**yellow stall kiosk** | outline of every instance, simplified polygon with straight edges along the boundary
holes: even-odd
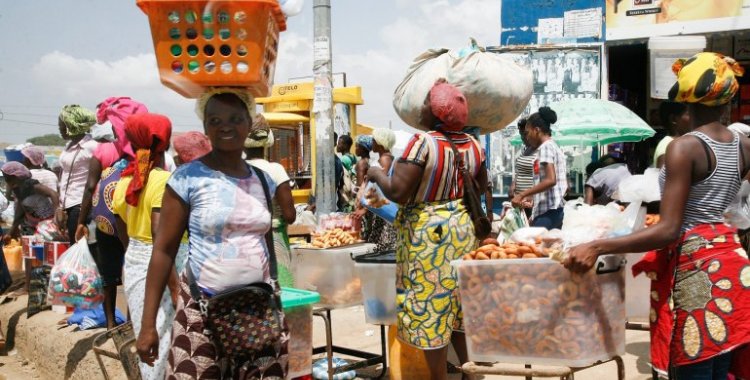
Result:
[[[314,158],[316,154],[315,131],[314,117],[312,117],[314,90],[313,82],[302,82],[281,84],[273,86],[271,97],[256,98],[256,102],[263,105],[263,114],[272,129],[275,138],[275,142],[269,153],[268,159],[273,162],[277,162],[284,166],[293,182],[293,188],[292,192],[295,203],[306,203],[313,190],[315,182],[316,164]],[[372,129],[356,123],[356,106],[364,104],[361,94],[361,86],[333,88],[334,111],[341,110],[348,115],[346,133],[350,133],[354,140],[358,134],[369,134]]]

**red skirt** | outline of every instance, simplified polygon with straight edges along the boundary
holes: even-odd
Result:
[[[704,224],[696,227],[685,233],[681,241],[672,247],[656,252],[651,252],[633,268],[634,273],[646,272],[652,279],[651,306],[651,345],[652,364],[657,372],[666,373],[669,365],[678,366],[699,362],[733,350],[750,341],[750,283],[750,263],[734,229],[723,224]]]

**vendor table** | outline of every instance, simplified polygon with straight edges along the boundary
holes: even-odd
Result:
[[[527,380],[531,380],[534,377],[541,377],[548,378],[559,377],[560,380],[573,380],[576,372],[613,361],[617,364],[618,380],[625,380],[625,372],[623,360],[620,356],[616,356],[608,360],[596,363],[586,367],[575,368],[558,366],[554,367],[548,367],[544,369],[535,369],[528,365],[524,368],[510,367],[503,363],[481,363],[471,362],[465,363],[462,367],[463,373],[468,374],[470,378],[474,378],[474,375],[497,375],[524,376]]]
[[[313,315],[317,316],[323,319],[325,325],[326,345],[313,348],[313,354],[326,353],[326,357],[328,362],[328,376],[329,380],[333,380],[335,374],[368,367],[383,363],[380,373],[374,378],[379,379],[383,377],[387,370],[387,362],[385,326],[381,325],[380,330],[381,354],[377,354],[334,345],[333,340],[331,324],[331,308],[320,308],[313,311]],[[333,368],[332,361],[333,353],[337,353],[349,356],[364,359],[344,366]]]

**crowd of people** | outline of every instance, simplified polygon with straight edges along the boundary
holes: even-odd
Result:
[[[204,131],[173,136],[170,118],[149,112],[145,105],[127,97],[107,98],[93,111],[77,105],[64,106],[59,116],[59,134],[68,141],[60,157],[61,175],[45,169],[44,152],[33,146],[23,150],[24,161],[4,163],[2,171],[15,204],[14,220],[4,239],[33,233],[40,228],[67,242],[90,245],[104,285],[105,327],[114,329],[117,286],[124,285],[144,380],[169,377],[216,378],[239,376],[242,365],[224,358],[204,329],[206,321],[190,287],[195,286],[207,297],[247,284],[271,281],[270,249],[278,259],[279,284],[293,287],[292,259],[286,227],[298,219],[291,193],[292,182],[283,166],[268,161],[268,149],[275,143],[272,130],[257,111],[251,94],[233,87],[207,90],[197,101],[196,110]],[[655,265],[658,313],[652,320],[652,362],[655,369],[679,379],[724,378],[738,349],[750,341],[750,327],[743,321],[750,317],[750,263],[735,230],[724,224],[723,214],[750,170],[750,139],[721,123],[737,90],[738,65],[732,60],[712,53],[703,53],[677,67],[678,80],[660,112],[672,135],[657,146],[653,164],[662,170],[661,224],[631,235],[573,246],[563,264],[573,272],[587,272],[601,255],[654,250],[644,266]],[[383,251],[396,251],[397,327],[399,339],[424,351],[433,379],[446,379],[447,347],[452,343],[462,363],[467,361],[456,272],[449,264],[478,245],[470,211],[463,201],[467,186],[457,167],[465,168],[483,193],[488,187],[485,152],[467,125],[469,105],[460,90],[443,80],[435,83],[426,99],[419,123],[429,132],[414,134],[399,158],[391,153],[396,138],[390,130],[375,130],[372,135],[336,136],[335,159],[338,208],[363,222],[363,237]],[[532,226],[561,229],[567,184],[566,158],[551,136],[558,115],[548,107],[542,107],[518,124],[525,147],[518,157],[512,189],[512,206],[527,210]],[[631,174],[617,157],[605,156],[589,167],[585,201],[590,204],[609,204],[619,181]],[[401,208],[392,225],[374,214],[359,202],[371,182]],[[706,70],[715,70],[715,79],[704,91],[696,87]],[[274,241],[265,240],[270,229]],[[312,200],[306,210],[315,211]]]

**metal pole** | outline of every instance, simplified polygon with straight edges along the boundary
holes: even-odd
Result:
[[[313,4],[314,20],[314,91],[313,108],[315,127],[316,163],[315,196],[318,216],[337,211],[336,203],[337,195],[335,182],[333,127],[332,77],[331,34],[331,25],[330,0],[314,0]]]

